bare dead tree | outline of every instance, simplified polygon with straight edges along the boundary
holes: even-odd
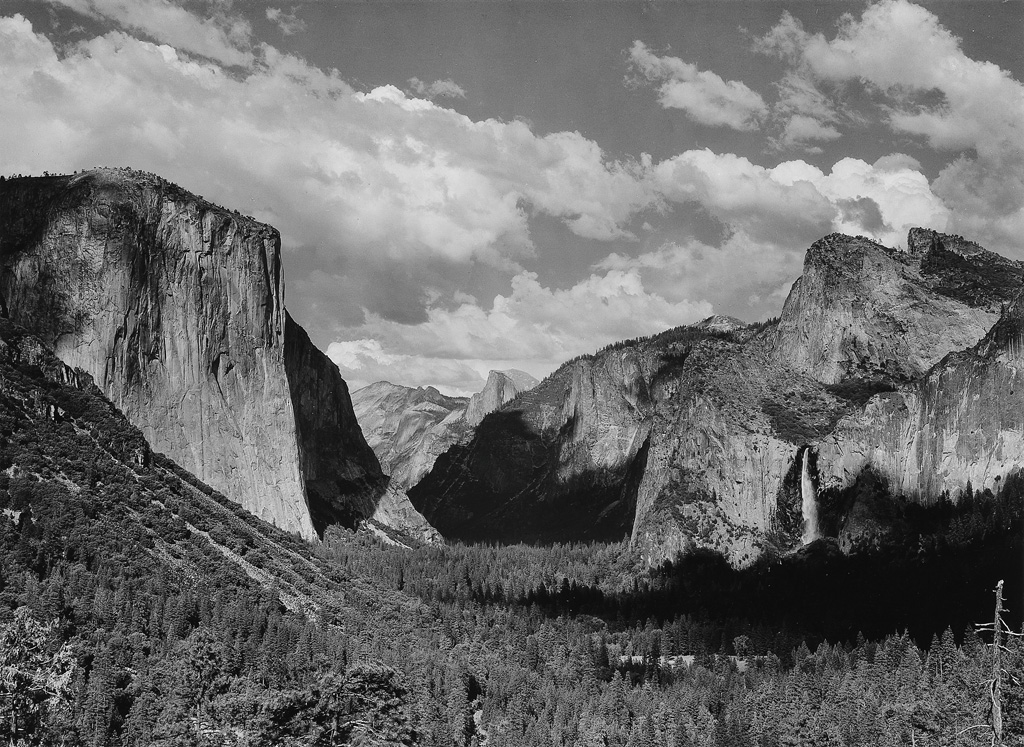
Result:
[[[1022,633],[1012,631],[1003,619],[1004,605],[1003,591],[1004,581],[1000,580],[995,589],[995,609],[993,622],[976,626],[981,630],[989,630],[993,631],[991,679],[986,680],[989,690],[991,704],[990,711],[990,724],[980,725],[964,730],[960,733],[983,726],[988,726],[992,732],[992,747],[1001,747],[1003,743],[1003,722],[1002,699],[1004,679],[1007,675],[1004,669],[1003,654],[1010,652],[1002,641],[1009,636],[1020,637]]]

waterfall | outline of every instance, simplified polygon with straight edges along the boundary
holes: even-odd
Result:
[[[818,510],[816,489],[810,473],[809,462],[810,447],[806,447],[803,452],[803,456],[801,476],[802,514],[804,525],[802,542],[806,545],[820,537],[818,522]]]

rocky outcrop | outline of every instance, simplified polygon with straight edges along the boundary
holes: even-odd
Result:
[[[1024,465],[1024,410],[1019,387],[1021,311],[1014,301],[1024,288],[1024,267],[961,238],[916,228],[909,235],[907,253],[887,248],[863,238],[833,235],[816,242],[807,253],[803,275],[794,285],[779,321],[751,326],[720,317],[644,339],[621,343],[566,365],[531,392],[484,420],[471,441],[444,454],[410,497],[444,533],[463,538],[518,541],[574,540],[628,533],[633,546],[652,564],[702,546],[720,551],[741,566],[771,547],[785,553],[799,546],[802,534],[800,453],[809,446],[810,471],[822,495],[834,496],[865,478],[916,501],[929,502],[944,493],[955,497],[968,485],[998,491],[1000,481]],[[845,518],[846,533],[866,531],[878,512],[853,506]],[[612,511],[617,521],[600,523]]]
[[[758,557],[769,536],[784,528],[792,537],[800,527],[778,525],[780,503],[790,514],[799,504],[798,488],[791,474],[802,444],[830,431],[852,405],[817,381],[776,364],[763,340],[746,341],[740,337],[703,339],[690,347],[684,365],[664,368],[655,379],[650,453],[640,486],[631,540],[649,562],[656,562],[701,546],[720,550],[739,566]]]
[[[369,444],[376,454],[385,472],[390,475],[395,486],[407,490],[417,484],[433,466],[438,456],[471,437],[474,428],[489,414],[538,384],[536,379],[521,370],[490,371],[484,389],[470,398],[448,397],[432,387],[409,388],[385,382],[377,382],[354,392],[353,402],[356,415]]]
[[[967,487],[999,493],[1001,481],[1024,466],[1024,389],[1019,383],[1024,377],[1024,307],[1020,301],[1007,308],[986,336],[973,348],[948,355],[920,380],[898,391],[874,397],[863,410],[840,421],[833,433],[819,443],[818,467],[824,487],[846,489],[868,468],[885,482],[889,490],[922,502],[932,502],[944,494],[955,500]]]
[[[73,176],[8,180],[0,186],[0,299],[5,314],[40,337],[67,365],[84,370],[155,447],[259,517],[310,539],[333,522],[349,523],[372,516],[389,484],[358,429],[345,383],[336,369],[286,314],[279,235],[273,228],[211,204],[155,176],[127,170],[98,170]]]
[[[795,283],[787,299],[779,322],[775,352],[782,364],[827,383],[859,378],[908,381],[921,375],[949,353],[975,345],[998,318],[1002,306],[1013,299],[1024,275],[1022,265],[989,252],[963,239],[916,228],[910,232],[908,253],[886,248],[866,238],[834,234],[815,242],[807,253],[802,277]]]
[[[645,352],[633,346],[579,359],[566,365],[538,385],[482,420],[469,443],[456,445],[438,459],[433,470],[409,493],[414,504],[443,535],[470,540],[542,542],[621,538],[632,526],[638,481],[646,451],[650,398],[648,384],[653,361]]]
[[[354,412],[369,445],[375,452],[385,473],[390,475],[394,486],[404,489],[412,487],[429,471],[437,457],[468,436],[472,432],[465,420],[466,398],[447,397],[432,387],[409,388],[385,382],[377,382],[354,392],[352,396]]]
[[[536,379],[525,372],[514,369],[503,371],[490,371],[483,390],[470,398],[466,411],[465,419],[469,426],[474,427],[480,423],[486,415],[498,409],[518,395],[535,387],[539,383]]]

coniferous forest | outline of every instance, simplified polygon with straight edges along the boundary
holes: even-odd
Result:
[[[367,533],[332,530],[321,545],[307,544],[255,519],[148,447],[138,432],[86,381],[68,386],[66,370],[51,358],[23,355],[3,364],[0,406],[0,739],[15,745],[326,745],[334,744],[687,746],[992,744],[993,681],[998,673],[1003,743],[1020,743],[1024,733],[1024,645],[1007,632],[996,649],[991,632],[974,626],[993,619],[995,579],[1006,576],[1006,631],[1020,631],[1021,492],[1012,480],[998,496],[982,493],[925,510],[905,505],[891,543],[844,557],[825,544],[736,572],[714,555],[697,555],[655,569],[643,567],[624,545],[394,547]],[[4,323],[7,346],[29,345]]]

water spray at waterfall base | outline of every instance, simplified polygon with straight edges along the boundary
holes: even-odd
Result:
[[[804,525],[802,539],[802,543],[806,545],[820,538],[818,522],[818,509],[816,489],[810,471],[809,463],[810,447],[806,447],[803,451],[801,477],[802,515]]]

